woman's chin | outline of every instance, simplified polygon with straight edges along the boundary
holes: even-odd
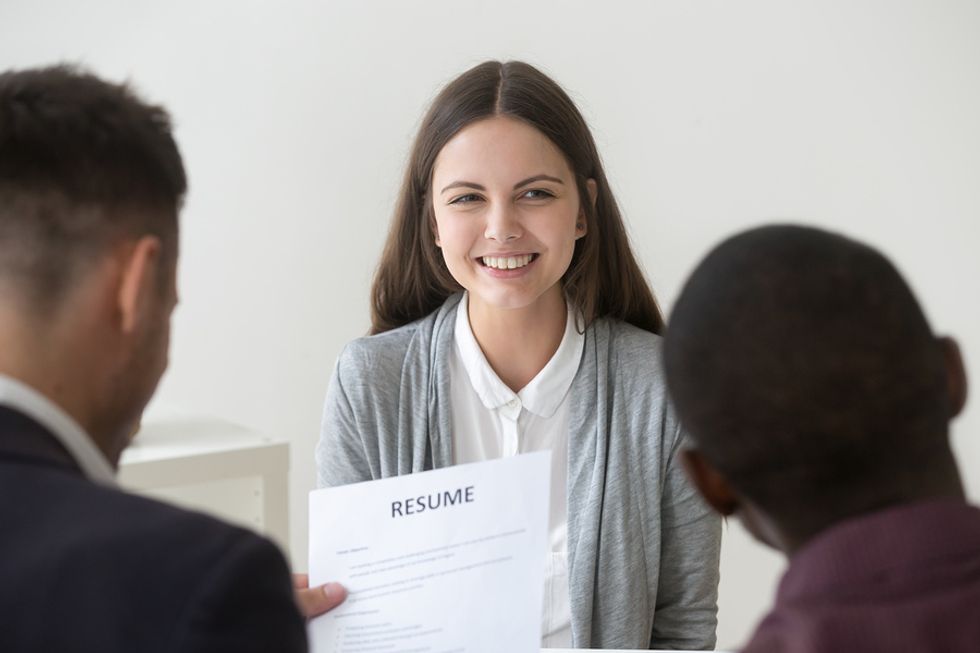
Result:
[[[533,309],[544,309],[551,306],[560,307],[564,311],[564,301],[553,301],[561,298],[561,289],[557,285],[544,291],[526,288],[498,289],[472,288],[468,289],[470,306],[471,310],[514,311]]]

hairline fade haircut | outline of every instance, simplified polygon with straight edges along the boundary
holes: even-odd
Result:
[[[43,313],[53,309],[71,286],[74,279],[120,238],[156,235],[161,239],[165,258],[177,256],[177,215],[188,187],[181,157],[172,135],[170,118],[163,108],[143,102],[127,85],[106,82],[76,66],[59,65],[50,67],[9,71],[0,74],[0,279],[24,294],[31,308]]]
[[[664,352],[669,390],[682,422],[701,453],[742,493],[785,522],[804,518],[793,513],[847,514],[851,502],[885,503],[896,478],[908,478],[922,472],[940,451],[948,451],[949,402],[942,351],[916,299],[896,268],[878,251],[840,235],[800,226],[770,226],[744,232],[721,243],[699,264],[686,283],[671,314]]]
[[[488,61],[474,67],[452,80],[437,96],[424,118],[413,146],[392,222],[372,288],[372,333],[376,334],[413,322],[436,310],[450,295],[463,289],[451,275],[435,242],[431,180],[435,160],[446,143],[467,125],[496,116],[506,116],[527,123],[548,137],[564,155],[574,175],[580,202],[585,214],[587,234],[576,241],[572,261],[561,282],[566,295],[588,324],[598,317],[608,316],[618,318],[654,333],[663,333],[663,316],[630,247],[623,220],[604,173],[596,145],[584,118],[561,87],[533,66],[519,61],[504,62]],[[598,195],[593,208],[586,180],[595,179]]]

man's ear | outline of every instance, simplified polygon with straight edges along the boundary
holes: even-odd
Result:
[[[724,516],[729,516],[735,513],[739,506],[738,498],[726,479],[703,456],[697,449],[689,448],[681,451],[681,463],[690,480],[708,504],[716,511]]]
[[[946,369],[947,385],[950,402],[950,418],[956,417],[964,409],[968,393],[968,383],[965,368],[959,346],[952,337],[939,337],[939,342],[942,349]]]
[[[121,262],[121,272],[117,300],[120,318],[120,328],[125,333],[132,333],[143,318],[147,309],[153,303],[148,301],[151,293],[159,293],[158,286],[159,265],[161,256],[161,243],[158,237],[146,235],[127,247]]]

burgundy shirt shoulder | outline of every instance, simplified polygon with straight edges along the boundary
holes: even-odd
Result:
[[[894,653],[898,651],[969,653],[980,652],[980,509],[960,500],[942,499],[897,506],[840,523],[814,538],[793,555],[777,592],[774,608],[762,622],[743,652],[834,653],[845,651]]]

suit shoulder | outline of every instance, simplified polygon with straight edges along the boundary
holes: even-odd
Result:
[[[253,532],[202,513],[182,508],[117,489],[91,485],[90,497],[83,500],[83,504],[98,507],[97,516],[88,520],[86,529],[90,537],[101,537],[117,546],[127,544],[139,547],[150,556],[155,551],[183,554],[189,564],[207,564],[207,559],[221,557],[230,549],[244,542],[263,542],[275,548],[273,544]]]
[[[116,547],[140,547],[139,570],[144,577],[149,569],[155,574],[159,595],[183,607],[174,615],[174,650],[203,651],[256,651],[261,650],[306,651],[305,628],[294,601],[288,563],[277,545],[261,535],[203,514],[163,504],[150,499],[129,495],[129,501],[150,516],[131,532],[131,541],[119,534],[114,538]]]
[[[30,464],[9,465],[0,476],[0,493],[10,496],[15,489],[25,500],[0,506],[6,536],[0,539],[0,572],[8,591],[0,597],[0,608],[30,614],[60,614],[68,635],[83,627],[92,633],[92,650],[123,650],[146,651],[173,650],[249,651],[258,650],[249,640],[270,643],[263,650],[303,650],[302,646],[278,647],[268,639],[288,637],[302,644],[302,623],[293,603],[286,560],[275,544],[259,535],[211,517],[91,482],[77,473]],[[75,650],[63,643],[62,632],[43,628],[35,622],[19,623],[11,636],[47,642],[45,646],[19,650]],[[207,639],[201,646],[178,647],[174,642]],[[211,645],[215,638],[234,639],[236,646]],[[140,629],[129,628],[138,619]],[[250,628],[248,639],[241,634]]]

